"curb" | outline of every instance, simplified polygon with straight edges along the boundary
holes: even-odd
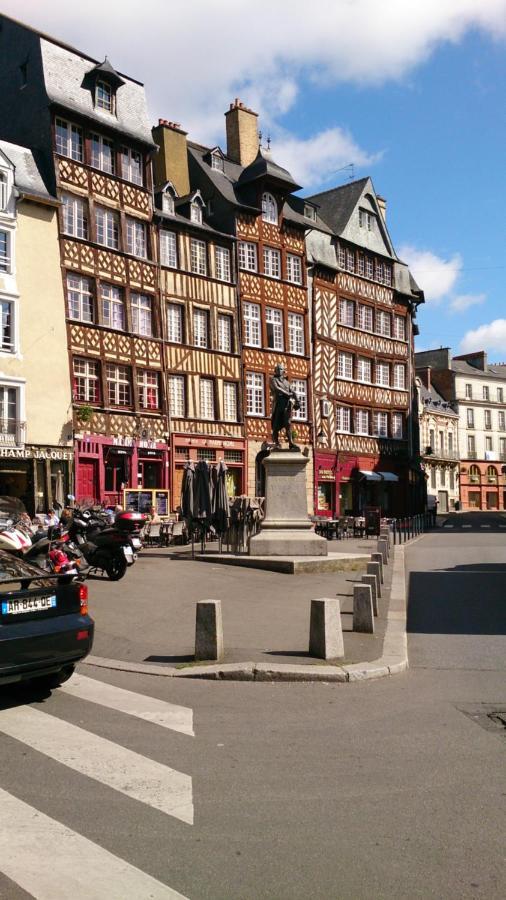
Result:
[[[169,669],[163,666],[147,665],[91,656],[84,659],[83,664],[95,667],[160,677],[239,681],[330,682],[348,683],[376,679],[404,672],[408,667],[407,638],[407,606],[404,550],[406,545],[395,545],[393,549],[393,569],[389,608],[383,646],[383,655],[376,660],[342,666],[311,664],[299,665],[259,663],[252,662],[200,665],[178,669]]]

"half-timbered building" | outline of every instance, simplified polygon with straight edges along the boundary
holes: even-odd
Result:
[[[35,148],[48,189],[60,199],[59,241],[73,398],[76,490],[77,498],[121,502],[123,487],[167,487],[167,421],[163,414],[162,339],[152,224],[151,156],[154,150],[143,85],[116,71],[107,59],[101,63],[66,45],[5,17],[1,17],[0,48],[0,117],[5,138]]]
[[[307,237],[308,263],[311,267],[311,300],[313,329],[315,420],[315,510],[319,515],[357,514],[370,505],[380,507],[386,515],[416,510],[422,492],[413,416],[417,416],[414,390],[413,338],[416,307],[424,299],[408,269],[397,257],[386,227],[384,201],[376,195],[371,180],[365,178],[306,199],[330,228],[332,235],[322,233],[317,224]]]

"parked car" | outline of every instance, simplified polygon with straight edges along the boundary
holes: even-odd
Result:
[[[76,664],[90,652],[93,640],[94,624],[88,613],[88,587],[68,576],[52,575],[38,567],[0,549],[0,685],[10,683],[35,679],[49,688],[57,687],[71,677]]]

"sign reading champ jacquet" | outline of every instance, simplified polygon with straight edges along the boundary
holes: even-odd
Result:
[[[72,449],[33,447],[28,446],[23,448],[11,447],[0,447],[0,458],[27,460],[33,459],[38,460],[71,461],[73,457],[73,453]]]

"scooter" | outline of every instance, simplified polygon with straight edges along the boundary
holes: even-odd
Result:
[[[68,547],[70,555],[78,550],[78,555],[84,558],[90,569],[105,571],[110,580],[120,580],[125,574],[128,564],[132,564],[135,560],[134,550],[130,538],[113,527],[103,527],[103,520],[97,520],[90,510],[76,510],[69,526],[69,533],[70,541]]]

